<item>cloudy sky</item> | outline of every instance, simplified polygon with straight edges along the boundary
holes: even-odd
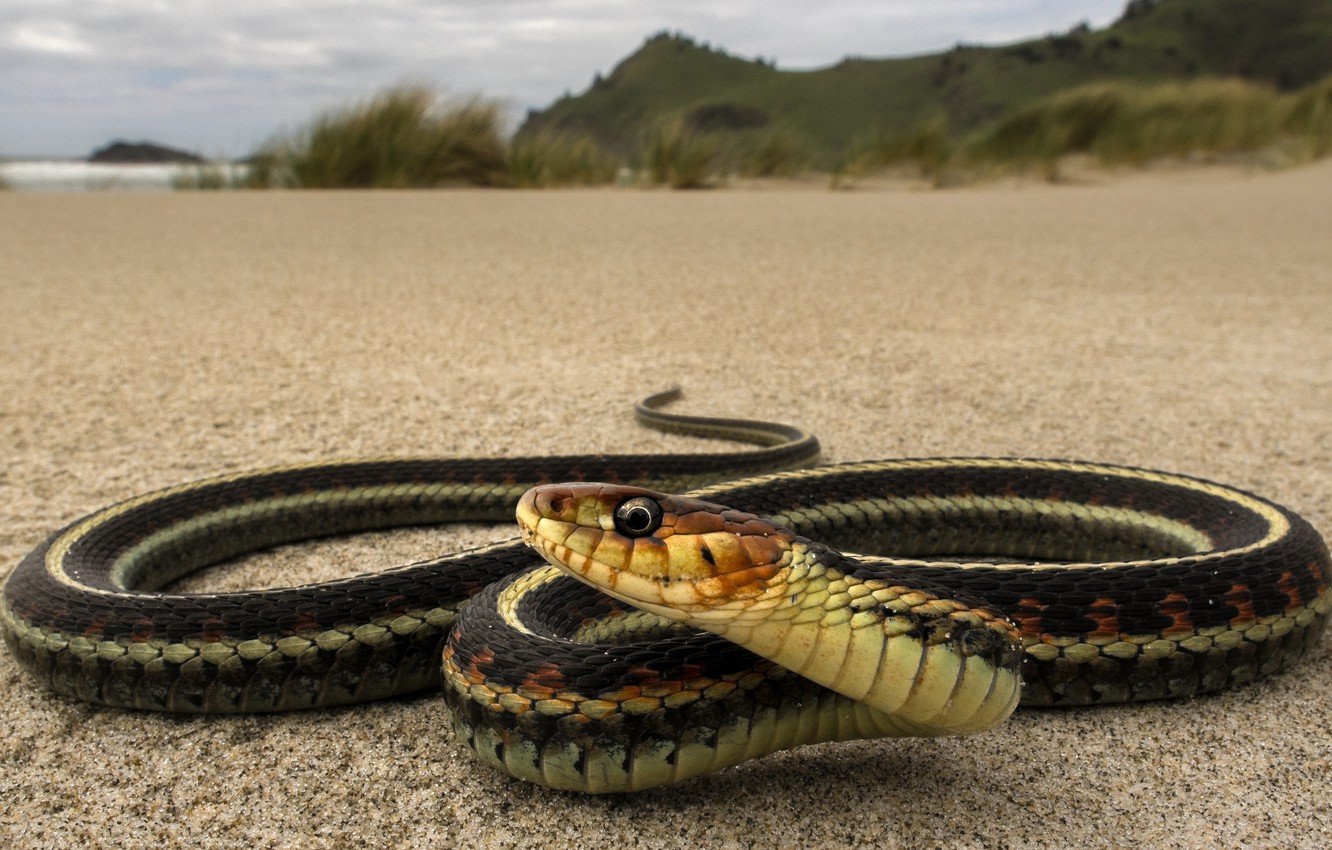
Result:
[[[43,155],[81,156],[114,137],[149,139],[214,155],[242,155],[279,130],[292,129],[316,111],[338,105],[401,81],[426,82],[458,95],[480,93],[503,102],[515,119],[527,108],[544,106],[567,90],[582,92],[596,72],[607,72],[652,33],[665,29],[683,32],[740,56],[775,58],[782,69],[807,69],[832,64],[845,55],[888,56],[934,51],[959,42],[997,43],[1067,29],[1085,19],[1098,27],[1116,18],[1125,0],[861,0],[794,3],[787,0],[672,0],[666,3],[625,0],[374,0],[0,0],[0,156]]]

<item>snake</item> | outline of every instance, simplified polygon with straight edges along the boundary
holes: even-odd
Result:
[[[893,736],[963,735],[991,729],[1023,706],[1076,706],[1188,697],[1231,688],[1283,671],[1318,647],[1329,615],[1332,560],[1318,531],[1294,512],[1246,491],[1186,475],[1089,462],[1014,458],[923,458],[818,465],[820,442],[804,429],[770,421],[684,415],[660,409],[680,396],[678,387],[638,402],[635,417],[656,430],[755,444],[755,448],[705,453],[327,461],[217,476],[130,498],[94,512],[51,534],[11,572],[0,599],[0,632],[13,659],[38,682],[63,697],[125,709],[208,714],[325,708],[435,689],[457,739],[487,766],[565,792],[614,793],[672,785],[800,744]],[[269,547],[373,529],[516,518],[522,537],[331,582],[228,593],[172,593],[170,583],[207,566]]]

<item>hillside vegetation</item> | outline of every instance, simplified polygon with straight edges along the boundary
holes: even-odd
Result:
[[[300,129],[270,141],[238,171],[207,164],[179,176],[178,187],[429,188],[444,186],[542,187],[617,184],[698,188],[717,185],[732,176],[769,177],[825,170],[836,188],[876,171],[906,167],[943,186],[1013,171],[1036,171],[1057,180],[1064,157],[1081,153],[1109,166],[1144,164],[1158,158],[1231,159],[1284,166],[1332,154],[1332,0],[1132,0],[1120,20],[1100,32],[1081,27],[1065,34],[999,47],[957,47],[947,53],[892,60],[849,59],[819,72],[781,71],[768,61],[746,61],[681,36],[657,35],[584,93],[532,114],[512,140],[504,137],[499,105],[483,99],[450,103],[429,87],[403,86],[316,116]]]
[[[779,69],[770,61],[743,59],[680,35],[658,34],[578,96],[565,96],[546,109],[530,113],[517,137],[555,133],[578,134],[623,157],[634,157],[651,147],[651,138],[661,125],[671,122],[710,136],[724,149],[750,150],[780,139],[805,151],[811,165],[831,169],[865,141],[935,123],[954,137],[964,136],[1052,94],[1095,83],[1148,84],[1230,76],[1285,92],[1303,88],[1332,73],[1332,0],[1133,0],[1116,23],[1095,32],[1085,27],[1005,46],[958,45],[943,53],[892,59],[848,58],[828,68],[805,71]]]
[[[725,151],[714,134],[695,130],[679,119],[655,125],[633,167],[585,135],[544,133],[503,141],[496,105],[478,100],[449,103],[427,88],[392,88],[366,101],[317,116],[303,129],[267,144],[241,168],[210,162],[180,173],[174,183],[180,189],[267,188],[433,188],[452,185],[535,188],[622,183],[702,189],[735,174],[757,177],[789,176],[805,168],[806,156],[788,136],[775,132],[748,149]],[[1090,154],[1106,165],[1140,165],[1156,159],[1241,154],[1280,166],[1332,154],[1332,76],[1290,94],[1237,79],[1206,79],[1154,85],[1095,83],[1041,99],[958,139],[941,119],[862,140],[845,152],[832,171],[835,188],[875,171],[907,165],[940,186],[1016,170],[1040,170],[1048,179],[1058,179],[1061,160],[1069,154]]]
[[[1210,78],[1151,85],[1127,83],[1093,83],[1043,98],[959,139],[950,137],[941,123],[929,122],[904,133],[888,134],[856,146],[845,155],[834,172],[834,186],[870,172],[903,164],[912,165],[938,185],[971,180],[988,174],[1036,170],[1050,180],[1059,179],[1061,162],[1070,154],[1088,154],[1104,166],[1139,166],[1161,159],[1197,159],[1208,161],[1239,157],[1239,161],[1276,166],[1305,162],[1332,154],[1332,78],[1289,93],[1237,79]]]

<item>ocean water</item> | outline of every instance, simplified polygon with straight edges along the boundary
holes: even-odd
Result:
[[[170,191],[173,179],[179,175],[189,176],[196,173],[197,166],[173,164],[105,164],[71,160],[15,160],[0,162],[0,178],[10,189],[18,191],[77,192],[94,191]],[[230,173],[244,166],[223,163],[220,167]]]

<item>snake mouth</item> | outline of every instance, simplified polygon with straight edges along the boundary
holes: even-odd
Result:
[[[619,496],[605,492],[610,485],[546,485],[531,489],[522,496],[515,510],[523,541],[550,563],[572,576],[622,601],[678,621],[683,615],[661,594],[661,588],[652,581],[627,569],[633,558],[633,545],[614,532],[613,521],[602,521],[612,512]]]
[[[541,486],[525,492],[515,511],[524,541],[553,565],[623,601],[676,621],[729,620],[756,598],[772,591],[768,583],[790,560],[790,533],[752,515],[704,502],[617,485],[579,483]]]
[[[535,533],[535,527],[541,517],[535,510],[532,491],[528,490],[521,498],[515,510],[516,519],[520,529],[520,535],[523,542],[529,546],[536,548],[539,540]]]
[[[596,512],[584,508],[580,511],[578,500],[570,490],[573,485],[552,485],[528,490],[520,499],[515,512],[523,541],[555,565],[564,567],[571,572],[580,573],[600,543],[601,524],[591,524]],[[584,500],[597,495],[593,493],[579,493]]]

